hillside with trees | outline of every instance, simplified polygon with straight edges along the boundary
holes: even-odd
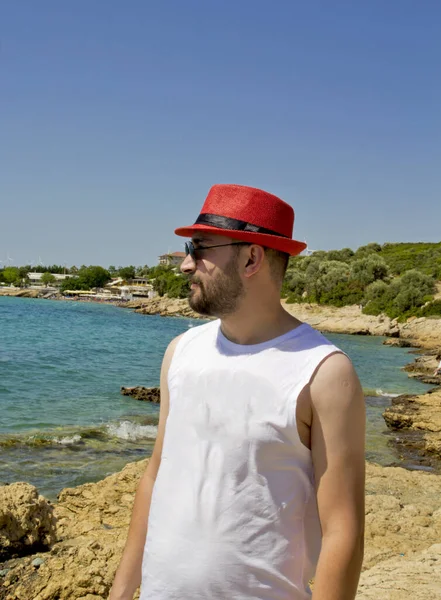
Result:
[[[441,316],[441,299],[434,300],[436,289],[436,282],[441,279],[441,243],[417,243],[387,244],[381,245],[374,243],[361,247],[355,252],[348,248],[326,252],[322,251],[315,252],[309,256],[297,256],[290,259],[282,293],[288,303],[303,302],[334,305],[339,307],[352,304],[362,305],[364,314],[376,315],[383,313],[393,318],[405,319],[411,316]]]

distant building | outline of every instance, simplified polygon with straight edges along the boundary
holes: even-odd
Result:
[[[41,280],[43,273],[32,272],[28,272],[27,278],[28,276],[30,286],[37,287],[35,286],[41,287],[45,286]],[[60,285],[62,281],[71,276],[67,274],[60,274],[54,273],[53,275],[56,281],[52,285],[56,287]]]
[[[133,299],[133,295],[131,292],[129,287],[127,286],[123,286],[120,288],[121,294],[121,299],[124,300],[130,301]]]
[[[138,277],[133,279],[125,280],[121,278],[115,278],[106,284],[104,289],[116,294],[120,294],[122,299],[128,300],[134,297],[151,297],[151,293],[153,292],[153,287],[149,279],[140,277]]]
[[[147,278],[140,277],[136,277],[134,279],[130,279],[127,283],[132,286],[149,286],[151,281]]]
[[[185,252],[174,252],[170,254],[166,254],[159,256],[159,265],[178,267],[180,266],[186,256]]]

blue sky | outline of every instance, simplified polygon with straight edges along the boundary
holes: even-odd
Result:
[[[436,0],[372,0],[368,2],[273,0],[170,0],[158,1],[76,0],[21,0],[0,3],[0,261],[9,253],[16,265],[41,258],[44,263],[91,264],[156,264],[158,254],[182,249],[183,240],[173,235],[174,227],[194,223],[210,186],[215,183],[242,183],[269,190],[293,205],[296,212],[295,238],[307,241],[312,249],[354,248],[372,241],[441,241],[441,3]]]

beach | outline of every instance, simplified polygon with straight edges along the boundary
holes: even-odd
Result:
[[[66,488],[58,495],[57,501],[49,502],[30,484],[14,483],[0,488],[0,538],[3,551],[0,561],[0,600],[95,600],[107,598],[125,541],[137,481],[147,464],[146,460],[132,462],[117,472],[97,482]],[[393,398],[385,413],[388,426],[393,433],[396,448],[404,460],[410,453],[413,457],[413,470],[367,463],[366,510],[366,546],[364,566],[357,599],[402,600],[410,596],[418,600],[441,598],[441,481],[438,472],[441,429],[438,416],[441,403],[441,391],[427,387],[431,393],[413,394]],[[369,335],[391,335],[390,341],[402,340],[418,349],[419,354],[407,356],[414,366],[410,374],[424,378],[429,376],[436,359],[440,321],[435,319],[415,320],[400,324],[369,317],[368,321],[357,313],[358,307],[349,307],[345,314],[341,309],[287,305],[289,311],[323,331],[343,333],[364,333],[364,337],[353,337],[353,341],[367,341]],[[191,317],[182,307],[182,302],[162,300],[138,307],[145,314],[185,315],[187,320]],[[97,326],[113,307],[80,307],[80,314],[92,316]],[[115,312],[128,317],[115,322],[121,332],[131,321],[130,312]],[[157,323],[132,312],[137,331],[143,323]],[[184,319],[166,319],[161,322],[171,327],[175,323],[188,324]],[[403,356],[412,349],[398,348],[388,351]],[[65,319],[64,308],[59,305],[60,318]],[[383,346],[375,344],[376,354]]]

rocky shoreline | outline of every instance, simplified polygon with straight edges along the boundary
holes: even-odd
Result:
[[[433,350],[441,352],[441,319],[427,318],[411,318],[406,323],[401,323],[384,315],[374,316],[363,314],[359,306],[353,305],[339,308],[326,305],[300,304],[288,304],[282,299],[282,304],[285,309],[300,320],[325,333],[339,333],[355,335],[370,335],[383,336],[400,340],[395,345]],[[152,299],[140,299],[118,304],[124,308],[129,308],[140,314],[201,319],[202,317],[191,309],[186,299],[170,299],[165,296]]]
[[[107,598],[125,542],[137,483],[147,464],[146,460],[129,464],[121,471],[95,484],[88,484],[61,491],[57,504],[53,505],[40,496],[30,484],[17,483],[0,489],[0,534],[16,532],[12,554],[20,555],[5,561],[6,546],[0,570],[0,600],[103,600]],[[409,597],[419,600],[441,597],[441,585],[441,480],[439,476],[423,472],[407,471],[399,467],[383,468],[367,463],[366,510],[366,545],[364,565],[357,600],[365,600],[379,597],[383,600],[402,600]]]

